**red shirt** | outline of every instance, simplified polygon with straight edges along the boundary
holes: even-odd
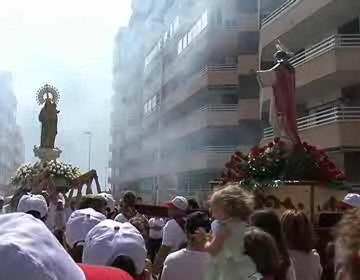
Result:
[[[110,280],[134,280],[128,273],[120,269],[115,268],[111,267],[100,266],[84,264],[78,264],[79,266],[83,271],[87,280],[105,280],[103,279]]]

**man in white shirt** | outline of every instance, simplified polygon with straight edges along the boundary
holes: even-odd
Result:
[[[182,249],[169,255],[165,260],[161,280],[180,280],[184,279],[189,280],[203,280],[206,272],[210,257],[210,255],[205,251],[203,242],[199,243],[198,239],[193,237],[197,229],[202,228],[209,233],[211,226],[210,220],[207,214],[200,212],[196,212],[188,216],[185,229],[188,242],[187,248]]]
[[[165,225],[165,220],[159,217],[154,217],[149,220],[149,225],[150,229],[149,234],[149,253],[151,261],[153,261],[162,243],[162,241],[163,229]]]
[[[153,274],[156,275],[160,273],[162,268],[163,263],[166,258],[170,253],[178,250],[186,243],[185,226],[185,217],[187,212],[188,206],[188,202],[186,198],[181,196],[176,196],[173,200],[165,203],[168,207],[168,214],[171,218],[166,224],[163,230],[163,237],[162,244],[155,259],[153,267]]]
[[[140,217],[140,216],[145,218],[142,214],[138,213],[135,206],[136,206],[136,200],[137,198],[135,193],[131,191],[127,191],[123,196],[121,209],[119,214],[116,216],[114,220],[121,223],[129,222],[133,217]]]

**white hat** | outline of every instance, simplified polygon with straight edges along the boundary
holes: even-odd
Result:
[[[86,280],[83,272],[64,249],[51,232],[46,228],[45,224],[32,216],[22,213],[13,213],[0,216],[0,255],[5,257],[2,258],[0,264],[0,279],[13,280],[25,279],[30,280],[57,280],[61,279],[74,280]]]
[[[140,233],[134,226],[129,223],[121,223],[111,220],[105,220],[95,226],[88,234],[85,241],[82,261],[85,263],[99,265],[105,265],[110,266],[118,256],[126,256],[132,259],[135,265],[137,274],[143,273],[147,252],[144,239]]]
[[[349,207],[360,208],[360,195],[356,193],[348,193],[341,202],[336,205],[340,208]]]
[[[99,193],[98,195],[102,197],[106,200],[107,204],[107,207],[110,208],[111,211],[113,211],[115,207],[115,201],[112,195],[107,193]]]
[[[30,211],[36,211],[40,213],[40,217],[42,218],[46,216],[48,212],[48,207],[45,199],[42,195],[30,194],[24,194],[20,199],[17,209],[18,212],[22,212],[26,213]]]
[[[0,201],[4,201],[4,197],[0,195]]]
[[[173,200],[165,202],[165,205],[170,206],[172,206],[178,209],[183,211],[187,211],[188,207],[188,202],[186,198],[182,196],[176,196]]]
[[[98,212],[91,208],[85,208],[87,209],[82,209],[74,211],[69,218],[66,224],[66,241],[70,247],[73,247],[76,243],[81,241],[85,242],[86,236],[91,229],[96,225],[107,218],[104,215]]]

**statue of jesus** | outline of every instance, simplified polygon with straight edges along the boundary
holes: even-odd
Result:
[[[269,118],[274,132],[274,137],[287,138],[294,144],[299,144],[301,141],[298,133],[296,117],[296,98],[295,91],[296,93],[295,78],[295,69],[289,61],[290,56],[289,53],[282,49],[279,49],[274,55],[276,64],[272,69],[261,71],[257,71],[258,79],[263,87],[272,86],[273,94],[270,103],[270,114]]]
[[[57,110],[56,102],[52,102],[50,98],[47,98],[45,102],[44,106],[41,110],[39,116],[39,121],[40,121],[42,125],[41,130],[41,142],[40,146],[41,148],[45,148],[54,149],[55,144],[55,140],[57,133],[57,127],[58,117],[57,115],[60,111]]]

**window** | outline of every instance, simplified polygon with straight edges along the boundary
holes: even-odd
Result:
[[[178,43],[178,53],[179,55],[182,51],[182,39],[180,39]]]
[[[203,14],[200,21],[201,23],[201,31],[206,28],[206,27],[208,24],[208,13],[206,12],[204,13]]]
[[[151,100],[151,110],[155,109],[156,105],[156,96],[154,96]]]
[[[166,43],[170,38],[170,32],[165,32],[164,35],[164,42]]]
[[[206,10],[202,15],[196,22],[192,28],[185,34],[183,38],[179,40],[178,47],[178,54],[180,54],[184,49],[188,47],[193,40],[197,37],[198,37],[201,32],[207,27],[208,23],[208,14]]]
[[[159,106],[159,95],[155,95],[149,99],[145,102],[144,109],[144,115],[147,115],[152,112],[157,110]]]
[[[178,15],[174,20],[173,25],[174,33],[177,33],[175,32],[179,29],[180,23],[180,22]]]

